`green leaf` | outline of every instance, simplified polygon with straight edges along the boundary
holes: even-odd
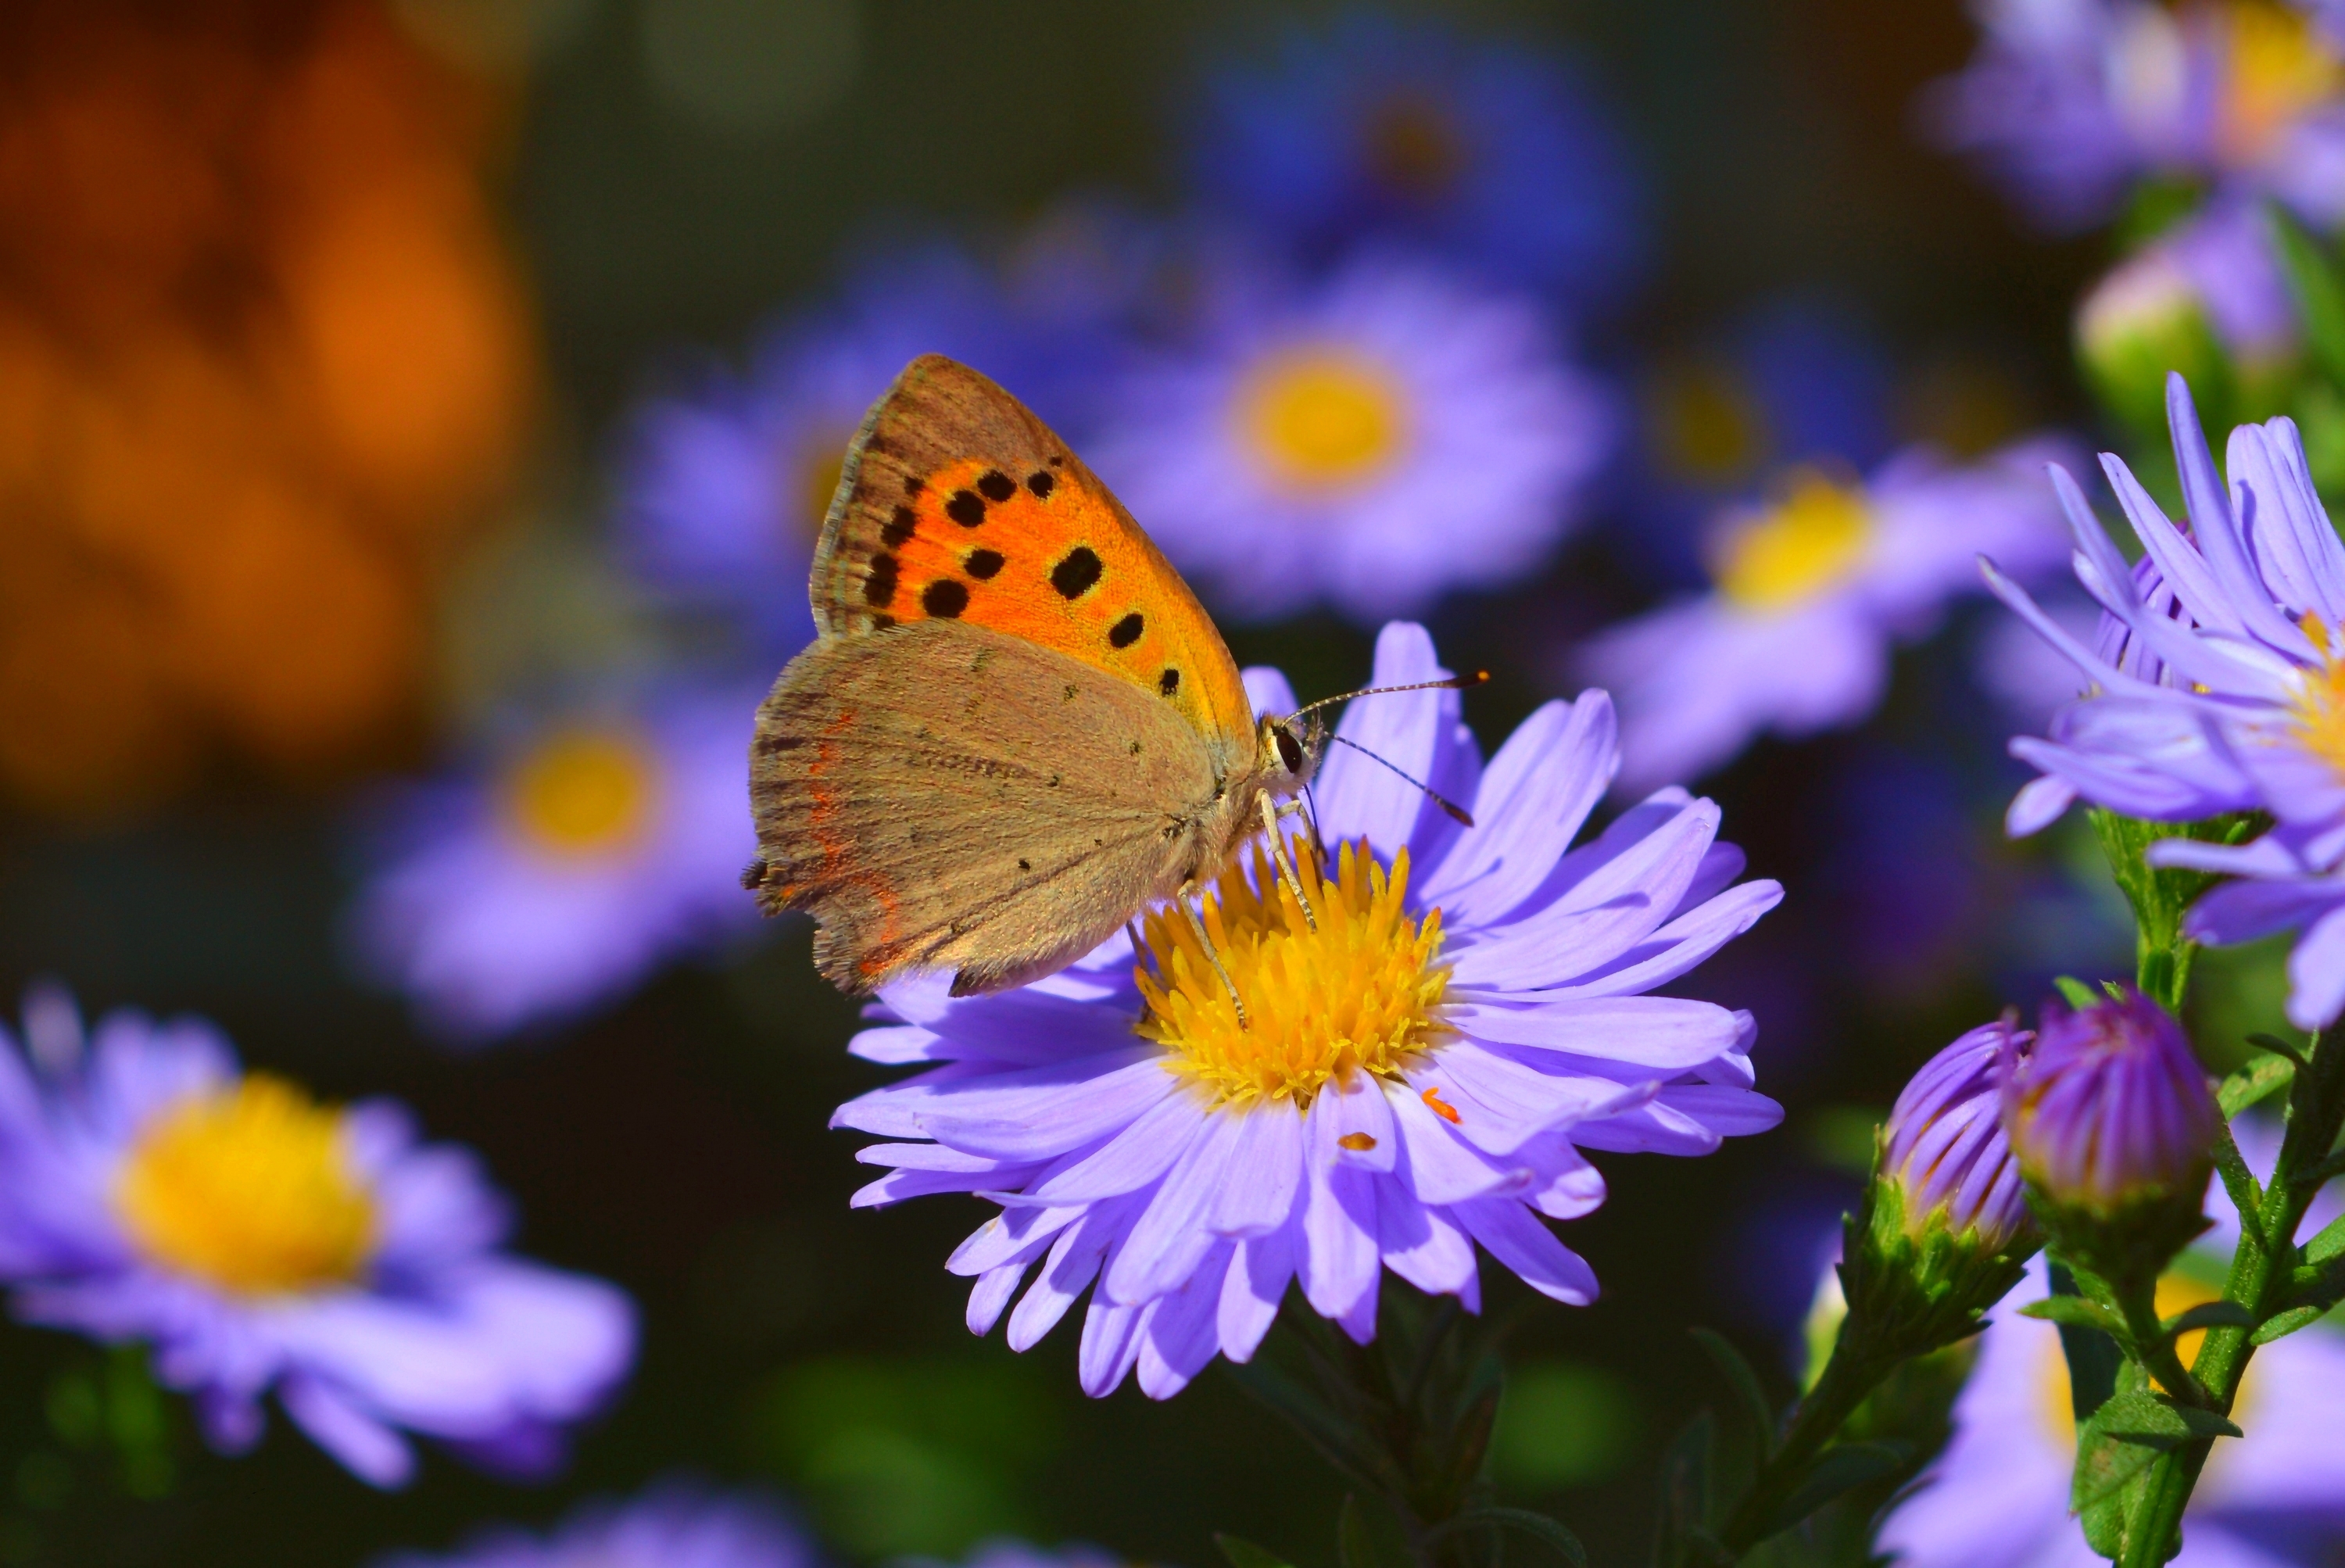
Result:
[[[1528,1510],[1508,1507],[1487,1506],[1467,1510],[1426,1530],[1419,1538],[1420,1546],[1428,1547],[1447,1537],[1474,1529],[1491,1528],[1509,1530],[1541,1540],[1576,1568],[1587,1568],[1586,1549],[1572,1532],[1550,1517]]]
[[[2322,1265],[2345,1255],[2345,1215],[2340,1215],[2327,1225],[2304,1246],[2304,1253],[2307,1262],[2316,1265]]]
[[[2267,203],[2267,218],[2277,240],[2279,256],[2304,322],[2306,340],[2318,363],[2331,381],[2345,385],[2345,278],[2340,278],[2335,260],[2294,218],[2276,203]]]
[[[2225,1121],[2238,1115],[2240,1112],[2289,1085],[2295,1074],[2297,1063],[2292,1054],[2266,1054],[2227,1076],[2218,1092],[2218,1100]]]
[[[2157,1453],[2188,1440],[2188,1428],[2151,1396],[2136,1391],[2112,1395],[2079,1431],[2076,1463],[2072,1482],[2071,1512],[2085,1515],[2113,1497],[2154,1461]]]
[[[2259,1347],[2293,1333],[2320,1319],[2330,1308],[2320,1305],[2308,1305],[2281,1311],[2257,1327],[2249,1338],[2251,1343]]]
[[[2101,1330],[2072,1324],[2061,1324],[2059,1332],[2069,1373],[2072,1410],[2080,1426],[2099,1409],[2114,1390],[2124,1360],[2114,1339]],[[2047,1271],[2054,1298],[2078,1299],[2078,1285],[2071,1268],[2054,1257]]]
[[[1675,1568],[1689,1561],[1709,1561],[1706,1545],[1712,1508],[1711,1454],[1715,1440],[1716,1418],[1708,1409],[1698,1411],[1670,1441],[1661,1463],[1662,1501],[1660,1523],[1657,1532],[1655,1560],[1661,1568]]]
[[[1901,1442],[1863,1441],[1839,1443],[1828,1448],[1812,1462],[1798,1485],[1761,1526],[1761,1540],[1789,1529],[1846,1492],[1893,1477],[1914,1461],[1911,1446]]]
[[[2062,975],[2055,978],[2055,984],[2071,1008],[2080,1011],[2091,1008],[2098,1004],[2102,999],[2089,985],[2071,976]]]
[[[1377,1568],[1377,1558],[1365,1512],[1355,1493],[1347,1493],[1339,1511],[1337,1525],[1338,1568]]]
[[[2117,1314],[2098,1303],[2081,1297],[2055,1295],[2019,1308],[2021,1315],[2074,1327],[2096,1329],[2119,1339],[2126,1337],[2124,1321]]]
[[[1696,1327],[1690,1331],[1712,1361],[1734,1394],[1735,1410],[1760,1462],[1771,1451],[1776,1416],[1755,1371],[1735,1348],[1721,1336],[1708,1329]]]
[[[1212,1537],[1233,1568],[1292,1568],[1280,1556],[1254,1543],[1232,1534],[1217,1532]]]
[[[2160,1331],[2169,1339],[2195,1330],[2223,1327],[2255,1329],[2258,1325],[2254,1315],[2245,1305],[2227,1300],[2216,1300],[2193,1307],[2162,1323]]]

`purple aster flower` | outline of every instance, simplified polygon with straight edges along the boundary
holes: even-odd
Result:
[[[1780,1108],[1751,1089],[1751,1018],[1707,1003],[1650,995],[1745,930],[1781,897],[1773,881],[1735,882],[1744,858],[1715,839],[1718,808],[1673,789],[1658,792],[1579,848],[1569,847],[1618,765],[1609,703],[1600,691],[1535,713],[1485,766],[1453,692],[1425,691],[1355,703],[1337,733],[1470,807],[1477,825],[1463,828],[1412,786],[1346,747],[1333,751],[1314,789],[1324,854],[1298,836],[1299,881],[1311,912],[1261,862],[1223,874],[1203,918],[1247,1016],[1244,1026],[1190,925],[1168,910],[1148,915],[1135,950],[1121,937],[1051,979],[1000,995],[951,1000],[939,981],[884,992],[886,1023],[859,1034],[850,1049],[871,1061],[933,1066],[843,1105],[833,1123],[892,1138],[858,1156],[893,1170],[856,1196],[864,1207],[938,1192],[977,1192],[1002,1205],[948,1264],[975,1280],[967,1319],[981,1334],[1008,1313],[1010,1344],[1028,1349],[1091,1287],[1081,1341],[1081,1386],[1104,1396],[1135,1368],[1145,1392],[1168,1398],[1220,1353],[1250,1358],[1294,1280],[1312,1308],[1365,1343],[1374,1333],[1380,1270],[1477,1307],[1477,1243],[1541,1293],[1579,1305],[1596,1295],[1593,1272],[1541,1222],[1590,1212],[1605,1190],[1584,1149],[1697,1154],[1776,1124]],[[1396,623],[1378,638],[1377,683],[1433,679],[1441,673],[1423,629]],[[1292,709],[1284,678],[1259,670],[1249,680],[1258,708]]]
[[[2180,1024],[2155,1002],[2128,988],[2120,995],[2074,1012],[2056,1000],[2046,1003],[2033,1051],[2018,1055],[2016,1036],[2004,1044],[2003,1125],[2026,1178],[2059,1204],[2107,1211],[2144,1194],[2188,1192],[2194,1201],[2206,1182],[2220,1114]]]
[[[223,1452],[244,1451],[259,1440],[271,1391],[288,1418],[355,1474],[379,1487],[403,1485],[416,1464],[407,1433],[431,1437],[474,1462],[508,1473],[544,1474],[563,1461],[564,1428],[598,1410],[630,1369],[636,1339],[632,1304],[612,1286],[518,1259],[501,1250],[513,1216],[465,1149],[421,1144],[405,1110],[386,1100],[329,1107],[281,1078],[241,1072],[228,1043],[207,1023],[118,1012],[100,1021],[85,1052],[76,1015],[52,1003],[26,1013],[31,1059],[0,1030],[0,1270],[19,1319],[108,1342],[147,1342],[158,1381],[190,1397],[206,1439]]]
[[[378,1561],[374,1568],[820,1568],[822,1554],[797,1522],[778,1505],[764,1496],[715,1493],[695,1485],[671,1481],[626,1502],[602,1502],[586,1505],[547,1536],[507,1527],[490,1530],[447,1555],[401,1552]]]
[[[1934,1220],[1956,1234],[1975,1227],[1985,1247],[1998,1249],[2034,1226],[2025,1206],[2020,1171],[2000,1122],[2006,1058],[2014,1060],[2033,1036],[2000,1021],[1966,1032],[1926,1063],[1901,1092],[1886,1124],[1881,1171],[1900,1187],[1906,1232],[1916,1236]]]
[[[1939,83],[1924,106],[1930,128],[1945,147],[1978,158],[2039,221],[2061,229],[2089,225],[2112,214],[2137,179],[2156,177],[2206,182],[2232,196],[2278,196],[2317,224],[2345,217],[2345,54],[2304,13],[2258,0],[2232,0],[2174,8],[2143,0],[1982,0],[1977,8],[1985,35],[1978,56],[1962,74]]]
[[[1977,1359],[1953,1412],[1954,1436],[1917,1487],[1895,1505],[1879,1530],[1875,1547],[1903,1568],[2092,1568],[2098,1563],[2068,1505],[2076,1451],[2066,1364],[2056,1324],[2019,1314],[2018,1305],[2047,1296],[2046,1265],[2039,1259],[1980,1337]],[[2317,1325],[2262,1348],[2249,1369],[2236,1410],[2248,1435],[2218,1444],[2189,1504],[2178,1568],[2270,1568],[2325,1562],[2345,1523],[2345,1430],[2335,1418],[2345,1391],[2345,1334]],[[2228,1259],[2201,1253],[2191,1268],[2177,1268],[2158,1286],[2157,1310],[2168,1316],[2216,1298],[2202,1278],[2218,1278]],[[2198,1333],[2182,1339],[2184,1359],[2195,1355]],[[2228,1213],[2218,1184],[2209,1204]]]
[[[1529,299],[1486,293],[1427,264],[1378,256],[1353,260],[1325,282],[1296,290],[1238,274],[1207,291],[1221,309],[1189,351],[1137,366],[1112,395],[1091,461],[1170,555],[1223,606],[1251,617],[1287,615],[1323,600],[1365,621],[1426,606],[1451,587],[1499,585],[1538,567],[1575,520],[1581,492],[1609,448],[1617,422],[1609,398],[1558,355],[1548,324]]]
[[[1795,737],[1863,719],[1877,705],[1888,681],[1891,646],[1931,631],[1949,602],[1971,585],[1978,552],[2009,552],[2021,571],[2048,570],[2060,557],[2057,519],[2040,478],[2043,464],[2065,448],[2039,439],[2015,445],[1974,464],[1954,466],[1920,449],[1893,457],[1862,484],[1807,467],[1783,473],[1767,503],[1727,513],[1711,549],[1712,593],[1670,605],[1601,634],[1580,653],[1576,673],[1617,692],[1629,763],[1619,784],[1630,794],[1667,780],[1692,779],[1729,760],[1762,729]]]
[[[408,993],[429,1027],[460,1044],[479,1044],[533,1024],[574,1015],[622,995],[666,959],[717,946],[757,923],[736,881],[756,848],[746,811],[744,765],[758,691],[722,687],[660,691],[533,720],[506,736],[490,758],[392,796],[370,849],[372,868],[347,921],[356,962],[381,983]]]
[[[1185,118],[1191,175],[1209,203],[1232,212],[1251,227],[1322,253],[1365,235],[1433,246],[1500,282],[1552,287],[1575,304],[1614,299],[1636,275],[1643,246],[1643,198],[1623,140],[1581,72],[1568,62],[1515,45],[1468,41],[1441,25],[1355,14],[1325,32],[1290,31],[1276,62],[1266,67],[1227,66],[1212,76],[1200,109]]]
[[[849,444],[868,408],[914,357],[941,351],[984,370],[1040,407],[1052,402],[1029,341],[999,285],[971,260],[949,250],[937,250],[872,270],[834,300],[808,308],[768,330],[753,350],[746,372],[705,363],[687,385],[639,405],[622,437],[614,518],[618,554],[645,581],[691,607],[727,612],[746,625],[762,653],[782,657],[812,639],[814,628],[805,590],[812,554]]]

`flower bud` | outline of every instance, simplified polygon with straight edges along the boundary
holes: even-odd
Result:
[[[2181,371],[2194,388],[2228,388],[2231,367],[2192,276],[2170,247],[2155,244],[2120,264],[2090,290],[2078,308],[2075,329],[2077,359],[2086,380],[2104,405],[2131,428],[2162,439],[2165,424],[2165,389],[2167,372]]]
[[[1898,1186],[1906,1235],[1918,1238],[1934,1227],[1957,1233],[1977,1230],[1979,1246],[1999,1251],[2035,1227],[2026,1208],[2021,1174],[2001,1125],[2003,1057],[2007,1038],[2015,1049],[2027,1041],[2001,1022],[1970,1031],[1930,1059],[1901,1093],[1884,1129],[1882,1173]]]
[[[2058,1249],[2072,1261],[2110,1279],[2155,1278],[2167,1261],[2208,1224],[2200,1210],[2220,1117],[2212,1093],[2178,1023],[2154,1002],[2129,988],[2076,1011],[2047,1001],[2035,1048],[2024,1058],[2012,1057],[2003,1085],[2003,1125]]]
[[[1998,1121],[2005,1075],[2029,1038],[2005,1020],[1967,1032],[1930,1060],[1903,1091],[1880,1137],[1875,1170],[1858,1211],[1846,1221],[1842,1279],[1849,1313],[1841,1331],[1842,1343],[1884,1364],[1934,1350],[1974,1333],[1984,1313],[2013,1288],[2041,1239],[2025,1204],[2020,1173]]]

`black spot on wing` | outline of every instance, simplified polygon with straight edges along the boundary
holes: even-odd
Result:
[[[1008,501],[1015,494],[1017,486],[1007,475],[997,470],[989,470],[977,480],[976,487],[985,499],[997,504]]]
[[[891,549],[899,547],[914,535],[917,525],[917,516],[909,505],[898,504],[894,510],[891,519],[881,530],[882,543]]]
[[[1005,560],[1002,555],[990,549],[980,548],[971,551],[963,558],[962,566],[969,575],[980,581],[991,579],[1002,569]]]
[[[864,585],[864,596],[867,605],[876,608],[885,608],[892,603],[898,582],[898,563],[894,555],[882,552],[874,555],[869,563]]]
[[[1181,680],[1181,674],[1177,667],[1167,667],[1162,673],[1159,683],[1160,694],[1170,697],[1177,694]]]
[[[969,604],[969,596],[968,587],[954,579],[941,578],[929,584],[922,594],[922,606],[929,616],[940,618],[955,618],[961,615]]]
[[[905,478],[905,492],[908,496],[916,496],[921,493],[925,487],[925,481],[920,476],[907,474]]]
[[[1102,565],[1099,556],[1088,546],[1078,545],[1059,561],[1051,573],[1051,584],[1063,597],[1071,600],[1079,597],[1096,585],[1101,575]]]
[[[961,490],[954,493],[945,506],[946,513],[955,522],[965,527],[975,528],[985,521],[985,504],[974,491]]]
[[[1055,485],[1055,477],[1046,470],[1038,470],[1028,477],[1026,484],[1030,492],[1038,498],[1047,498],[1051,493]]]
[[[1143,616],[1138,612],[1132,612],[1118,621],[1109,630],[1108,638],[1113,647],[1120,649],[1128,647],[1139,639],[1144,628]]]

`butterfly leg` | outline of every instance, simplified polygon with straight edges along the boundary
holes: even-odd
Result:
[[[1305,893],[1278,824],[1280,810],[1267,793],[1257,795],[1264,829],[1269,838],[1272,854],[1282,879],[1296,901],[1310,929],[1316,931],[1315,913]]]
[[[1188,919],[1208,960],[1231,999],[1241,1030],[1250,1028],[1247,1013],[1241,995],[1221,958],[1199,911],[1190,901],[1196,886],[1193,882],[1185,884],[1175,896],[1175,902]]]

